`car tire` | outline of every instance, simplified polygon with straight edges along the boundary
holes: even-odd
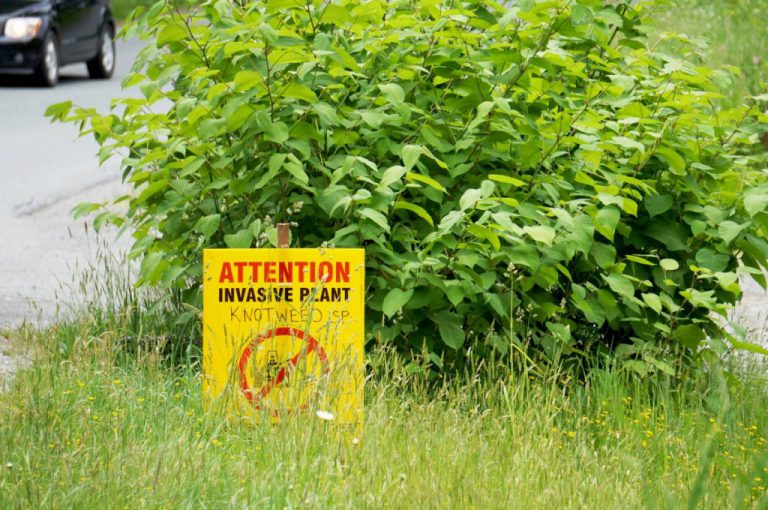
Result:
[[[49,32],[45,37],[43,41],[41,58],[39,63],[35,69],[34,77],[37,84],[44,87],[53,87],[58,83],[60,64],[60,55],[58,41],[54,34]]]
[[[99,52],[95,57],[87,62],[87,66],[90,77],[94,79],[108,79],[112,77],[115,67],[115,55],[114,28],[109,24],[105,24],[101,31],[99,42]]]

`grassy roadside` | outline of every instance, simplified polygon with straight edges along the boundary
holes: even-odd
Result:
[[[766,10],[768,6],[764,0],[668,0],[666,6],[659,10],[658,21],[658,28],[661,32],[668,31],[683,33],[700,40],[705,46],[702,56],[706,65],[718,68],[724,66],[736,66],[741,70],[725,100],[728,104],[735,105],[741,104],[746,96],[760,93],[768,77],[768,18]]]
[[[15,332],[17,343],[30,346],[38,362],[20,374],[8,393],[0,394],[0,492],[7,508],[200,508],[295,508],[680,508],[697,501],[704,508],[766,508],[768,471],[768,394],[764,365],[753,367],[729,391],[717,375],[702,385],[684,384],[678,387],[635,382],[618,372],[597,371],[587,385],[574,385],[568,392],[554,380],[525,379],[504,370],[468,375],[431,390],[392,356],[381,352],[371,355],[372,378],[367,387],[366,425],[357,445],[336,433],[332,425],[311,416],[278,426],[252,426],[202,412],[198,366],[168,368],[152,350],[127,355],[116,346],[123,332],[118,325],[95,336],[92,322],[87,321],[46,330]],[[68,355],[52,354],[71,342]]]

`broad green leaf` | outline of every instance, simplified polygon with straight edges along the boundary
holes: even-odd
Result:
[[[709,248],[703,248],[698,251],[695,258],[698,265],[708,269],[713,272],[718,272],[725,271],[731,258],[727,254],[718,253]]]
[[[224,238],[225,244],[230,248],[250,248],[252,240],[252,233],[250,229],[246,228],[241,230],[234,234],[225,235]]]
[[[494,232],[490,229],[484,226],[477,224],[473,224],[468,227],[467,231],[478,238],[487,240],[495,251],[499,251],[501,247],[500,242],[499,236]]]
[[[698,326],[691,324],[684,324],[675,329],[672,336],[683,345],[691,349],[696,349],[699,345],[706,337],[706,333]]]
[[[728,220],[721,223],[718,227],[718,233],[721,238],[727,243],[731,243],[737,237],[750,225],[750,223],[738,224],[732,221]]]
[[[363,208],[358,210],[358,214],[372,221],[382,229],[386,232],[390,232],[390,227],[387,220],[386,216],[380,212],[370,208]]]
[[[430,177],[418,173],[412,172],[408,172],[406,175],[406,180],[419,182],[427,185],[443,193],[447,192],[446,191],[445,187],[435,180]]]
[[[678,223],[662,222],[658,220],[647,227],[645,234],[665,245],[668,250],[673,251],[685,251],[689,248],[686,242],[688,238],[688,233],[686,229]]]
[[[762,186],[748,190],[745,194],[744,199],[744,206],[750,217],[754,217],[757,214],[764,211],[768,208],[768,186]]]
[[[276,153],[269,157],[268,167],[270,174],[276,175],[279,170],[282,166],[286,159],[287,154]]]
[[[546,245],[551,245],[556,235],[556,231],[551,227],[543,225],[538,226],[527,226],[523,228],[524,232],[536,241]]]
[[[45,111],[44,116],[51,117],[51,121],[58,120],[62,119],[68,114],[72,107],[72,101],[65,101],[59,103],[53,104],[47,107]]]
[[[203,234],[206,240],[210,238],[218,229],[220,224],[221,216],[220,214],[213,214],[204,217],[199,220],[196,225],[196,230]]]
[[[465,339],[465,333],[463,330],[461,320],[457,314],[445,311],[438,314],[434,319],[436,323],[442,339],[445,345],[455,350],[459,349],[463,346]]]
[[[404,305],[409,301],[413,294],[413,289],[409,289],[405,291],[398,288],[392,288],[384,298],[382,310],[386,317],[390,318],[403,308]]]
[[[659,264],[663,270],[668,271],[674,271],[680,268],[678,261],[672,259],[666,258],[661,260]]]
[[[669,166],[669,169],[674,173],[678,175],[685,175],[686,165],[684,158],[678,153],[672,149],[664,147],[656,149],[656,154],[662,158]]]
[[[318,99],[315,93],[308,87],[299,83],[293,82],[288,85],[282,92],[282,95],[286,97],[294,98],[303,100],[313,104],[318,102]]]
[[[620,220],[620,211],[614,207],[604,207],[595,215],[595,229],[609,240],[613,241],[615,232]]]
[[[464,193],[460,199],[459,204],[462,211],[473,208],[476,204],[482,197],[482,192],[478,189],[467,189]]]
[[[422,147],[417,145],[404,145],[401,151],[401,156],[407,170],[411,170],[415,166],[419,159],[423,151]]]
[[[629,298],[635,297],[634,296],[635,289],[631,281],[625,276],[621,274],[613,273],[604,277],[612,291],[622,296]]]
[[[303,167],[301,163],[293,154],[289,154],[286,161],[283,164],[283,168],[302,184],[307,185],[309,182],[309,178]]]
[[[386,169],[379,184],[380,187],[388,187],[397,182],[400,182],[403,177],[407,172],[406,168],[402,166],[396,165]]]
[[[645,205],[646,209],[652,218],[661,214],[671,209],[673,205],[673,198],[669,195],[652,195],[645,198]]]
[[[385,98],[393,105],[398,107],[402,105],[405,99],[405,95],[403,89],[398,85],[394,83],[389,83],[387,84],[379,85],[379,88]]]
[[[244,70],[237,73],[234,80],[235,90],[239,92],[245,92],[262,83],[263,79],[262,75],[254,71]]]
[[[402,199],[395,203],[394,209],[398,210],[407,210],[413,212],[426,221],[431,225],[434,226],[433,220],[426,210],[420,206],[409,202],[402,200]]]
[[[644,302],[652,309],[657,313],[661,313],[662,309],[662,304],[660,299],[658,295],[650,293],[642,293],[641,295]]]
[[[285,123],[281,122],[276,122],[271,124],[267,127],[265,131],[266,139],[272,141],[276,143],[281,144],[285,142],[289,139],[289,131],[288,127]]]

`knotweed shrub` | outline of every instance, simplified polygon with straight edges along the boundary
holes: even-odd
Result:
[[[624,356],[638,371],[672,371],[664,355],[687,353],[691,359],[705,347],[743,345],[724,331],[720,316],[741,297],[740,276],[750,276],[765,284],[762,273],[767,264],[768,186],[754,156],[761,116],[757,97],[731,112],[717,109],[719,91],[730,83],[730,74],[696,65],[698,48],[673,35],[651,47],[647,18],[655,2],[586,0],[524,0],[503,3],[436,0],[334,0],[214,1],[185,4],[162,0],[140,15],[126,33],[143,37],[147,44],[123,84],[131,88],[107,115],[61,103],[48,112],[55,118],[78,123],[101,144],[101,158],[120,155],[125,179],[133,188],[126,213],[102,212],[95,221],[117,223],[135,236],[132,255],[142,258],[140,284],[176,288],[192,306],[200,306],[201,248],[274,245],[274,224],[292,221],[294,246],[365,247],[367,255],[367,331],[370,339],[393,344],[403,352],[426,349],[434,361],[462,359],[469,348],[481,355],[516,352],[543,358],[604,350]],[[98,204],[83,204],[79,213],[94,211]]]

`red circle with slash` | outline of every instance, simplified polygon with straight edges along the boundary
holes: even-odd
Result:
[[[247,400],[259,410],[261,400],[268,396],[271,391],[283,383],[289,376],[289,367],[295,367],[301,359],[314,352],[325,367],[324,373],[328,373],[328,359],[326,353],[318,341],[310,335],[305,335],[303,331],[292,327],[279,327],[258,336],[255,341],[250,343],[241,355],[238,366],[242,391]],[[303,349],[286,363],[279,371],[276,376],[261,388],[257,390],[250,388],[246,376],[246,366],[253,353],[254,345],[259,345],[274,337],[285,336],[290,336],[307,342],[307,348]]]

